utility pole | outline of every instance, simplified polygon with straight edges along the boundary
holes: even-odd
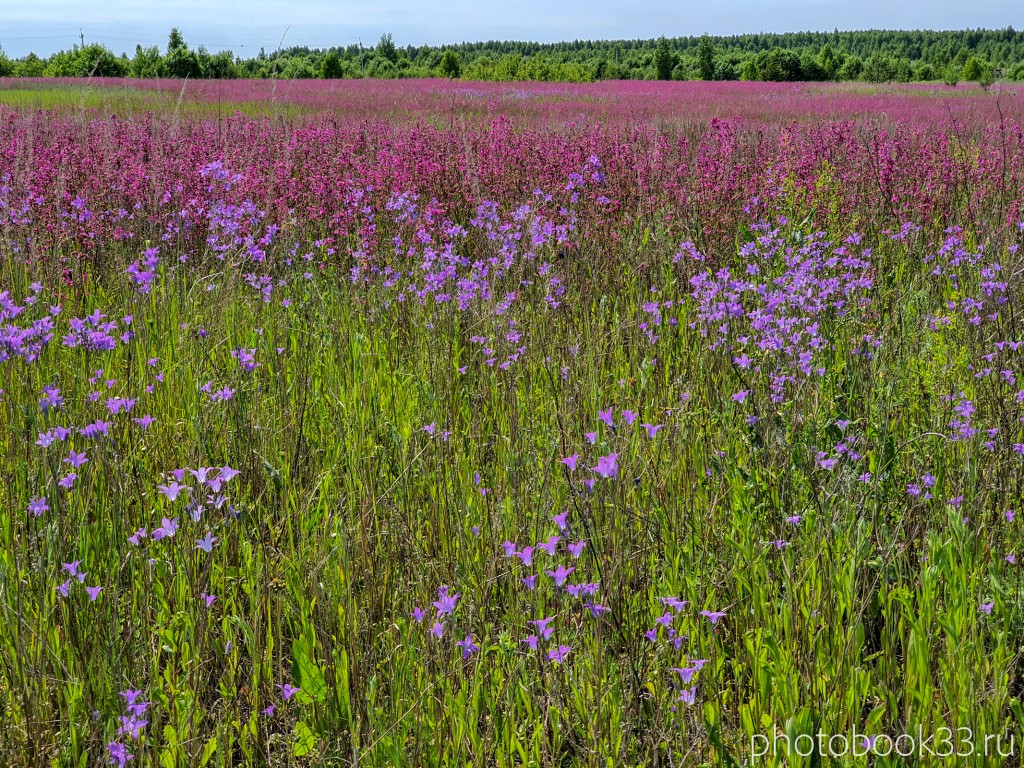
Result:
[[[82,29],[80,27],[80,32],[81,46],[84,50],[85,45],[84,40],[84,33]]]
[[[361,42],[361,37],[357,40],[359,40],[360,54],[361,74],[361,78],[365,78],[365,62],[363,48]]]

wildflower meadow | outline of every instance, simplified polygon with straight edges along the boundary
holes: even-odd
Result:
[[[425,81],[130,83],[0,82],[0,761],[3,766],[386,766],[1019,765],[1024,714],[1024,539],[1024,95],[1013,88],[700,83],[509,84]]]

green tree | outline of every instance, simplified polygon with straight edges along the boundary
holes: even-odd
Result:
[[[134,55],[129,64],[129,76],[140,79],[161,77],[163,67],[163,59],[156,45],[146,48],[137,44]]]
[[[50,77],[124,77],[128,71],[128,63],[116,56],[104,46],[97,44],[92,44],[84,47],[76,46],[70,51],[61,51],[51,56],[43,75]]]
[[[390,32],[382,35],[375,49],[376,54],[392,64],[397,63],[398,57],[398,52]]]
[[[46,62],[39,57],[34,53],[29,53],[28,55],[15,64],[14,76],[21,77],[43,77],[45,72]]]
[[[202,69],[197,54],[189,49],[180,31],[175,27],[170,31],[167,49],[167,53],[164,63],[164,67],[168,76],[180,79],[196,79],[202,77]]]
[[[777,82],[790,82],[802,80],[801,63],[799,57],[792,51],[776,47],[770,51],[758,55],[758,67],[761,80]]]
[[[854,81],[860,79],[861,73],[865,64],[859,56],[850,56],[844,62],[837,75],[837,79],[843,81]]]
[[[951,65],[945,68],[943,75],[943,83],[950,87],[955,87],[959,80],[958,67]]]
[[[863,70],[861,74],[862,79],[868,82],[881,83],[894,81],[895,77],[895,67],[893,61],[886,55],[879,53],[873,53],[864,63]]]
[[[676,65],[676,55],[672,50],[669,42],[667,38],[663,36],[658,39],[654,56],[654,63],[656,78],[659,80],[670,80],[672,77],[672,72]]]
[[[972,56],[964,63],[962,75],[965,81],[978,81],[982,75],[982,62],[976,56]]]
[[[697,73],[701,80],[711,80],[715,78],[716,62],[716,49],[709,36],[706,34],[701,37],[697,51]]]
[[[819,60],[809,53],[807,53],[800,59],[801,79],[807,81],[818,82],[830,79],[825,69],[820,65]]]
[[[827,80],[835,80],[841,65],[841,61],[830,44],[826,42],[819,52],[818,60],[818,64]]]
[[[221,51],[212,55],[207,54],[201,62],[204,77],[214,79],[236,79],[239,75],[233,52],[229,51]]]
[[[167,49],[167,54],[169,55],[174,51],[182,49],[187,49],[186,43],[182,34],[178,28],[174,26],[169,34]]]
[[[719,81],[731,81],[738,80],[740,76],[738,61],[729,60],[720,57],[716,62],[716,66],[714,76],[714,80]]]
[[[936,76],[935,70],[933,66],[929,64],[922,64],[914,68],[912,77],[916,81],[925,82],[935,80]]]
[[[169,77],[181,79],[197,79],[203,76],[197,54],[186,47],[171,50],[165,60],[165,68]]]
[[[458,78],[461,73],[461,59],[458,53],[451,49],[447,49],[442,56],[439,67],[441,74],[445,77],[452,79]]]
[[[339,79],[343,77],[344,73],[340,59],[337,53],[332,50],[327,53],[321,61],[320,72],[321,79]]]
[[[495,79],[503,81],[514,81],[520,79],[520,74],[523,69],[523,58],[521,54],[517,53],[509,53],[501,57],[498,61],[496,67],[496,75]]]

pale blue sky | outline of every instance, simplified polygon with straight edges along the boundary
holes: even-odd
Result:
[[[229,48],[239,55],[254,55],[262,45],[272,51],[284,36],[284,45],[330,46],[357,42],[371,46],[383,32],[391,32],[399,46],[497,39],[547,42],[577,39],[619,39],[690,35],[812,30],[894,28],[899,29],[1024,28],[1024,0],[733,0],[642,0],[630,3],[605,0],[452,0],[443,4],[411,0],[248,0],[159,2],[155,0],[37,0],[1,0],[0,5],[0,46],[12,57],[34,51],[44,56],[78,42],[80,28],[87,42],[103,42],[117,53],[134,50],[135,42],[165,46],[170,26],[180,26],[190,46],[206,45],[211,51]]]

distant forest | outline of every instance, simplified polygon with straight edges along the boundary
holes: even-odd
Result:
[[[166,48],[136,46],[134,54],[117,54],[100,44],[76,46],[44,58],[32,54],[13,60],[0,52],[0,76],[14,77],[255,78],[461,78],[466,80],[584,82],[618,79],[911,82],[915,81],[978,82],[984,87],[1000,79],[1024,81],[1024,34],[1009,27],[1002,30],[805,32],[781,34],[749,34],[723,37],[693,36],[652,40],[578,41],[549,44],[496,41],[439,46],[399,47],[387,33],[373,46],[352,45],[322,49],[295,46],[242,59],[229,51],[212,53],[203,47],[191,48],[177,29],[171,31]]]

